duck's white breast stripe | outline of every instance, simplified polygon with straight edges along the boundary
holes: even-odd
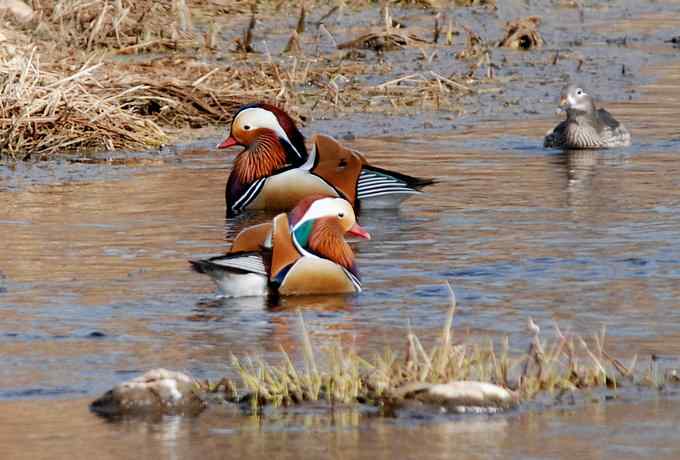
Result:
[[[238,200],[234,203],[233,208],[234,211],[239,211],[246,207],[257,195],[263,186],[267,178],[261,178],[254,182]]]
[[[361,281],[351,272],[345,268],[343,266],[343,269],[346,274],[355,287],[358,293],[362,291],[361,285]]]

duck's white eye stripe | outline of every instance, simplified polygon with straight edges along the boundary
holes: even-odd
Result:
[[[295,230],[305,222],[323,217],[339,216],[341,218],[346,214],[348,215],[352,212],[349,203],[345,200],[341,198],[331,198],[329,197],[316,200],[309,208],[301,219],[293,228]]]

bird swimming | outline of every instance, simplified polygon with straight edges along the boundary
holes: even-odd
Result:
[[[262,102],[241,107],[232,120],[229,137],[217,146],[222,149],[237,146],[245,147],[237,155],[226,185],[227,216],[231,217],[247,210],[289,210],[304,197],[314,194],[330,195],[345,198],[355,209],[396,208],[405,199],[420,192],[423,187],[435,183],[433,179],[415,177],[370,165],[363,155],[345,147],[329,136],[315,135],[312,139],[312,151],[308,153],[304,137],[288,114],[280,108]]]
[[[346,233],[362,238],[370,239],[370,235],[358,225],[352,206],[344,198],[311,196],[304,199],[290,212],[277,215],[272,221],[245,229],[234,239],[231,249],[227,254],[207,259],[189,261],[194,271],[211,276],[224,297],[264,296],[270,294],[284,295],[346,293],[361,292],[361,283],[359,273],[356,266],[354,253],[344,238]]]
[[[564,87],[562,91],[559,106],[566,111],[566,119],[548,132],[544,140],[544,147],[549,148],[574,149],[595,149],[625,147],[631,145],[631,136],[628,130],[607,111],[601,108],[596,108],[593,98],[583,88],[576,85],[571,84]]]

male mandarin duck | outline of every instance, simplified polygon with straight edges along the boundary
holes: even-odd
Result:
[[[289,213],[278,214],[271,222],[247,228],[237,235],[230,250],[226,255],[190,262],[196,272],[209,275],[225,297],[262,296],[270,293],[284,295],[361,292],[361,285],[352,250],[343,237],[346,233],[370,240],[370,235],[357,224],[353,208],[344,198],[311,196],[304,199]]]
[[[270,210],[290,210],[298,201],[311,194],[321,194],[342,197],[349,201],[356,210],[367,208],[395,208],[407,197],[419,193],[424,186],[433,184],[434,180],[414,177],[380,168],[370,165],[362,155],[343,146],[329,136],[317,135],[313,137],[311,155],[307,150],[304,137],[288,114],[276,107],[265,103],[256,103],[239,108],[233,119],[229,137],[217,147],[224,148],[235,146],[246,147],[237,156],[226,186],[227,216],[231,217],[247,210],[265,209]]]
[[[566,110],[567,118],[547,133],[544,142],[544,147],[552,147],[566,149],[592,149],[625,147],[631,145],[631,136],[628,130],[609,113],[604,109],[596,109],[593,98],[581,88],[572,84],[563,88],[560,100],[560,108]]]

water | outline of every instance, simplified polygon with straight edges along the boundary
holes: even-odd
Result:
[[[640,153],[635,151],[559,153],[537,151],[528,136],[502,142],[511,148],[476,150],[469,139],[443,135],[436,139],[386,139],[357,141],[352,145],[367,153],[375,163],[442,180],[425,195],[409,200],[400,212],[382,212],[359,217],[374,239],[355,244],[365,289],[361,295],[285,299],[271,310],[262,298],[216,300],[211,281],[188,270],[187,259],[216,254],[226,249],[225,232],[231,234],[261,216],[224,222],[223,184],[227,173],[222,153],[196,149],[179,153],[183,161],[171,161],[145,169],[120,171],[115,179],[71,181],[62,184],[32,185],[3,194],[11,204],[1,212],[4,292],[0,298],[3,332],[0,343],[11,364],[0,371],[0,395],[8,397],[61,394],[65,396],[101,391],[122,377],[118,373],[160,366],[185,369],[203,377],[223,374],[231,353],[277,354],[280,344],[293,351],[298,350],[297,308],[301,308],[316,341],[340,339],[362,350],[380,350],[386,345],[401,347],[408,325],[426,338],[437,334],[449,302],[445,281],[451,282],[459,302],[455,326],[460,333],[495,337],[508,335],[516,347],[525,347],[527,318],[531,316],[548,330],[554,320],[567,330],[596,332],[606,324],[612,350],[664,354],[678,354],[680,327],[676,305],[680,259],[680,215],[678,211],[680,166],[674,164],[672,148]]]
[[[324,409],[307,407],[302,410],[287,410],[270,417],[240,416],[220,410],[209,411],[197,418],[165,417],[154,420],[140,420],[111,423],[95,417],[83,418],[87,401],[52,401],[48,412],[42,403],[31,401],[16,401],[2,404],[0,444],[7,459],[89,458],[110,459],[136,457],[169,458],[271,458],[336,458],[363,459],[422,458],[443,459],[453,457],[471,459],[501,458],[516,459],[604,458],[631,459],[646,458],[673,459],[680,455],[680,447],[672,434],[677,433],[679,405],[677,401],[651,399],[600,404],[538,412],[524,412],[506,416],[482,417],[434,417],[426,419],[385,419],[354,410],[339,410],[331,415]],[[35,445],[46,445],[50,449],[34,449]]]
[[[227,372],[231,355],[257,355],[277,362],[280,346],[299,357],[299,310],[316,344],[339,340],[366,355],[389,346],[402,350],[409,327],[427,342],[439,333],[449,302],[446,281],[454,288],[459,303],[454,323],[456,341],[509,338],[513,349],[526,349],[526,319],[532,317],[548,335],[555,321],[564,330],[590,335],[607,326],[607,347],[615,356],[646,359],[651,353],[674,360],[680,355],[680,282],[680,137],[677,126],[680,104],[677,62],[648,66],[647,53],[672,57],[673,50],[657,40],[678,23],[650,13],[643,4],[641,14],[625,24],[627,33],[639,32],[643,39],[621,49],[595,43],[588,45],[613,59],[634,59],[634,77],[609,74],[594,87],[618,102],[606,106],[633,131],[634,146],[618,151],[561,153],[541,149],[542,136],[558,119],[549,116],[557,99],[528,90],[516,113],[495,113],[490,104],[448,126],[445,116],[434,115],[434,132],[396,130],[392,137],[365,136],[349,143],[377,165],[441,180],[425,194],[408,201],[399,212],[376,213],[359,217],[374,239],[354,244],[365,289],[362,295],[292,298],[270,306],[261,299],[217,300],[210,279],[190,272],[186,260],[223,252],[231,235],[262,216],[225,221],[223,190],[231,161],[212,149],[215,139],[147,155],[135,165],[84,164],[68,161],[0,166],[0,422],[0,445],[10,458],[72,457],[75,447],[83,457],[118,457],[140,452],[180,458],[227,451],[249,456],[296,455],[298,451],[363,458],[419,455],[424,444],[433,458],[456,452],[464,457],[558,458],[567,454],[602,458],[677,458],[677,398],[646,393],[611,402],[543,409],[536,407],[497,417],[441,417],[382,419],[368,411],[344,410],[330,415],[324,408],[304,407],[260,418],[211,411],[195,419],[171,418],[111,423],[87,412],[87,403],[114,384],[155,366],[188,371],[197,377],[219,377]],[[586,21],[598,38],[622,32],[606,20],[614,9]],[[306,132],[350,126],[348,121],[317,120]],[[629,102],[615,92],[619,84],[635,94]],[[554,72],[547,81],[552,95],[561,82]],[[522,97],[516,84],[506,97]]]

